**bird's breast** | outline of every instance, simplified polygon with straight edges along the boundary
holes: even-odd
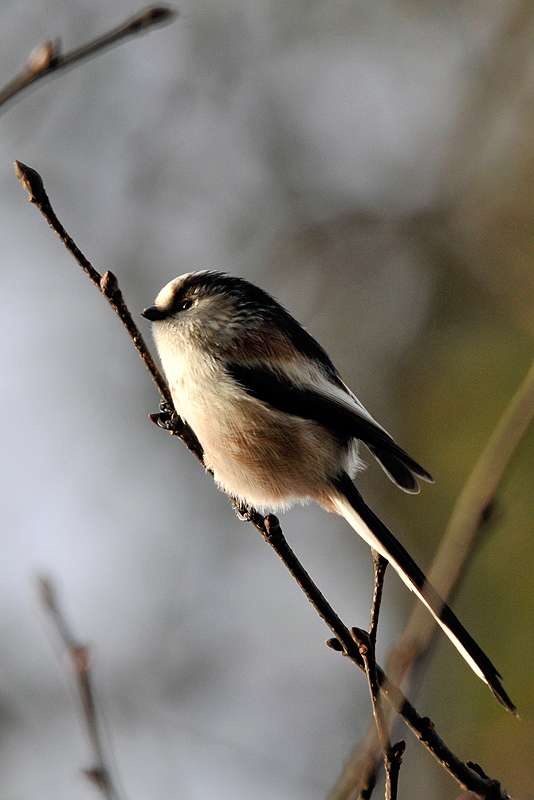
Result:
[[[337,472],[344,456],[339,442],[322,426],[316,422],[282,412],[254,398],[214,363],[206,370],[206,361],[189,359],[180,369],[176,369],[169,383],[177,411],[194,431],[202,445],[206,467],[212,470],[219,485],[228,493],[246,503],[263,508],[286,507],[296,500],[305,500]]]

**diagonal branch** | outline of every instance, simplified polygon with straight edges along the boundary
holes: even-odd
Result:
[[[463,762],[450,750],[436,732],[434,725],[428,717],[422,717],[397,686],[391,681],[377,663],[376,674],[381,692],[395,710],[417,737],[446,769],[462,786],[475,792],[487,800],[509,800],[509,796],[497,781],[482,775]],[[365,673],[365,665],[359,648],[360,642],[356,641],[352,632],[342,621],[315,584],[285,539],[278,520],[274,513],[265,517],[253,510],[246,512],[241,508],[242,516],[253,524],[281,559],[318,613],[335,635],[334,639],[327,640],[327,644],[334,650],[341,652]]]
[[[17,161],[15,165],[17,177],[29,194],[29,199],[41,212],[83,269],[108,300],[127,329],[138,352],[142,358],[166,403],[172,408],[169,391],[138,330],[122,298],[116,278],[109,271],[102,277],[84,256],[60,223],[45,192],[41,177],[35,170]],[[254,509],[239,508],[234,500],[234,505],[240,516],[253,524],[279,556],[319,614],[334,634],[335,639],[328,642],[334,649],[340,651],[365,672],[365,665],[359,647],[349,629],[344,624],[310,577],[286,541],[276,517],[271,514],[265,517]],[[498,782],[480,774],[459,759],[445,744],[436,733],[433,723],[427,717],[421,717],[402,692],[386,675],[380,667],[376,664],[376,677],[382,693],[419,739],[461,785],[477,793],[487,800],[508,800],[508,795]],[[179,436],[202,462],[202,451],[193,433],[179,418],[171,431]]]
[[[18,179],[29,195],[29,201],[38,208],[65,246],[93,283],[106,298],[122,322],[162,397],[163,403],[168,407],[173,408],[172,398],[166,382],[152,356],[125,303],[115,275],[109,271],[102,276],[90,263],[64,228],[54,211],[44,188],[42,179],[38,172],[19,161],[15,161],[15,171]],[[172,428],[168,428],[169,432],[180,437],[201,462],[203,461],[202,449],[192,430],[175,414]]]
[[[428,576],[429,580],[445,601],[457,587],[473,550],[481,526],[485,521],[505,472],[522,438],[534,419],[534,359],[521,384],[511,399],[465,484],[455,505]],[[437,627],[433,620],[418,603],[414,608],[403,633],[388,655],[392,677],[398,683],[407,682],[415,667],[428,651]],[[329,800],[347,800],[358,785],[365,785],[373,780],[372,776],[380,757],[380,745],[372,721],[362,741],[347,763],[336,785],[330,793]],[[389,726],[394,720],[390,712]]]
[[[65,54],[61,55],[59,40],[53,41],[46,41],[36,47],[30,55],[27,63],[21,72],[10,81],[0,92],[0,107],[6,103],[19,93],[39,80],[59,71],[73,66],[96,55],[106,49],[128,37],[141,34],[153,26],[170,22],[177,16],[177,12],[170,7],[162,5],[153,5],[142,10],[124,23],[92,41]]]
[[[87,729],[93,753],[93,765],[83,771],[86,776],[100,791],[106,800],[120,800],[120,795],[113,781],[105,752],[101,730],[98,720],[91,674],[92,656],[90,648],[76,640],[71,631],[58,603],[54,587],[49,579],[42,577],[38,579],[42,604],[49,615],[55,627],[65,651],[68,661],[73,669],[81,702],[85,724]]]

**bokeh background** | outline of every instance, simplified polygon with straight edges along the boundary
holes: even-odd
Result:
[[[53,577],[68,617],[79,637],[94,646],[98,699],[125,798],[312,800],[326,797],[370,719],[367,687],[361,673],[323,645],[328,632],[259,534],[237,520],[229,503],[181,444],[149,424],[159,398],[119,322],[28,201],[12,170],[16,158],[40,170],[59,216],[99,271],[114,270],[134,313],[148,305],[165,282],[186,271],[214,267],[247,277],[275,294],[320,340],[367,407],[437,479],[415,499],[396,491],[373,464],[360,480],[361,490],[425,568],[430,563],[458,493],[534,354],[534,7],[531,2],[455,0],[182,0],[178,20],[39,85],[4,110],[0,130],[2,405],[0,584],[0,798],[89,799],[97,795],[79,771],[90,764],[90,751],[57,642],[37,599],[36,574]],[[446,641],[441,638],[418,682],[418,704],[461,757],[478,762],[518,799],[534,798],[534,492],[534,433],[528,433],[499,490],[497,507],[454,604],[463,621],[499,667],[523,720],[505,713]],[[372,582],[371,554],[342,521],[307,506],[283,515],[284,533],[347,624],[366,625]],[[38,42],[59,36],[67,50],[107,30],[139,8],[130,0],[0,0],[0,84],[9,81]],[[402,728],[408,743],[399,797],[454,798],[460,790]],[[402,628],[413,601],[397,578],[389,574],[379,639],[381,658]]]

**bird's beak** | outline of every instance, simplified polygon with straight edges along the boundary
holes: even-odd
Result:
[[[151,321],[156,321],[164,319],[167,315],[167,312],[164,311],[156,306],[152,306],[145,309],[141,312],[141,316]]]

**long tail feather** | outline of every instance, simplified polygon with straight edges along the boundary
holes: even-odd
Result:
[[[430,583],[406,550],[374,513],[365,503],[349,476],[345,473],[334,481],[331,499],[337,510],[366,542],[390,562],[409,589],[414,592],[429,610],[443,630],[472,669],[483,681],[487,683],[500,703],[517,715],[516,708],[501,685],[499,678],[501,677],[492,663]]]

